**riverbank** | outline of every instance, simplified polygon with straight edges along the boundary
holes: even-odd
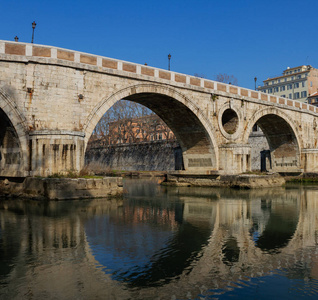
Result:
[[[197,186],[218,187],[241,188],[252,189],[257,188],[274,187],[278,187],[283,186],[286,182],[285,178],[278,174],[269,174],[259,175],[251,174],[229,175],[220,175],[216,174],[212,175],[203,175],[183,173],[179,173],[171,174],[167,174],[166,179],[162,184],[164,185],[177,186]]]
[[[70,200],[119,196],[123,194],[123,178],[136,178],[140,179],[153,178],[159,178],[158,183],[168,186],[207,187],[220,187],[244,189],[253,189],[275,187],[279,187],[283,186],[287,183],[318,184],[318,173],[309,173],[297,174],[293,176],[282,174],[270,174],[266,173],[252,174],[228,175],[211,174],[207,175],[197,174],[193,174],[182,172],[167,173],[159,171],[151,171],[133,172],[127,171],[125,172],[118,172],[121,176],[103,176],[88,178],[75,178],[61,177],[43,178],[37,177],[15,178],[0,178],[0,198],[20,198],[42,200]]]
[[[29,199],[42,200],[73,200],[78,199],[99,198],[123,195],[123,188],[122,177],[85,178],[49,178],[27,177],[25,178],[4,178],[0,179],[0,198],[16,197]]]

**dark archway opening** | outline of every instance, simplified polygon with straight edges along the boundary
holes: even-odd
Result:
[[[299,148],[295,134],[289,124],[282,118],[274,114],[270,114],[260,118],[255,124],[249,138],[249,144],[251,144],[251,167],[253,171],[263,171],[278,172],[291,173],[299,171]]]
[[[180,170],[197,165],[200,167],[211,167],[215,164],[214,151],[207,133],[199,119],[188,107],[176,100],[165,95],[152,93],[141,93],[132,95],[115,103],[112,108],[108,110],[96,127],[91,137],[86,151],[85,160],[85,164],[92,166],[91,146],[101,125],[101,120],[108,134],[114,133],[115,138],[112,138],[101,146],[102,150],[94,154],[94,160],[101,162],[100,166],[104,169],[111,169],[135,171],[155,171]],[[197,159],[188,158],[185,166],[184,158],[185,154],[189,156],[193,155]],[[210,157],[206,159],[201,159],[202,154]],[[131,108],[129,112],[125,110],[127,107]],[[104,140],[110,137],[105,135]],[[117,115],[122,113],[120,119]]]
[[[7,116],[1,108],[0,110],[0,176],[15,176],[19,175],[19,173],[21,166],[22,158],[20,145],[18,136],[12,124]]]
[[[225,131],[229,134],[233,134],[236,132],[238,125],[238,117],[235,111],[231,109],[226,109],[223,114],[222,117],[222,125]]]

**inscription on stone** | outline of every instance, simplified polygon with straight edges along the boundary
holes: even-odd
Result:
[[[188,166],[191,167],[212,167],[212,160],[209,158],[192,158],[194,159],[189,159],[188,162]]]

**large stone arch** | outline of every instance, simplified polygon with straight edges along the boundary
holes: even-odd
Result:
[[[2,88],[0,88],[0,114],[1,118],[0,125],[0,153],[1,157],[0,162],[0,176],[11,177],[24,177],[28,175],[28,136],[27,132],[26,121],[24,117],[17,107],[11,96]]]
[[[140,84],[127,87],[115,93],[99,102],[92,111],[83,126],[85,134],[85,148],[94,129],[101,118],[107,110],[119,100],[124,99],[139,103],[149,108],[159,115],[175,134],[182,148],[185,169],[198,170],[198,171],[207,170],[218,170],[218,145],[216,141],[216,135],[210,122],[206,116],[194,102],[183,94],[176,90],[168,86],[153,84]]]
[[[260,127],[264,134],[269,145],[271,158],[272,170],[278,172],[299,172],[301,163],[300,158],[300,150],[302,147],[302,143],[297,134],[297,130],[289,116],[277,108],[272,107],[260,110],[254,113],[254,115],[250,119],[243,136],[243,143],[248,143],[248,139],[253,127],[256,123]]]

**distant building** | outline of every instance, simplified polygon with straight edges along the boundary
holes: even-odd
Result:
[[[318,106],[318,92],[316,92],[312,94],[308,97],[308,103],[314,105],[314,106]]]
[[[309,65],[298,66],[300,67],[288,68],[283,71],[283,75],[267,79],[263,81],[264,86],[259,86],[258,90],[265,93],[273,94],[278,96],[287,98],[299,101],[306,102],[309,95],[317,92],[318,84],[318,70]]]
[[[148,142],[160,140],[176,140],[175,136],[169,127],[155,114],[132,118],[124,118],[116,121],[108,122],[108,129],[101,138],[93,134],[90,141],[94,146],[109,145],[132,144],[143,142]]]

